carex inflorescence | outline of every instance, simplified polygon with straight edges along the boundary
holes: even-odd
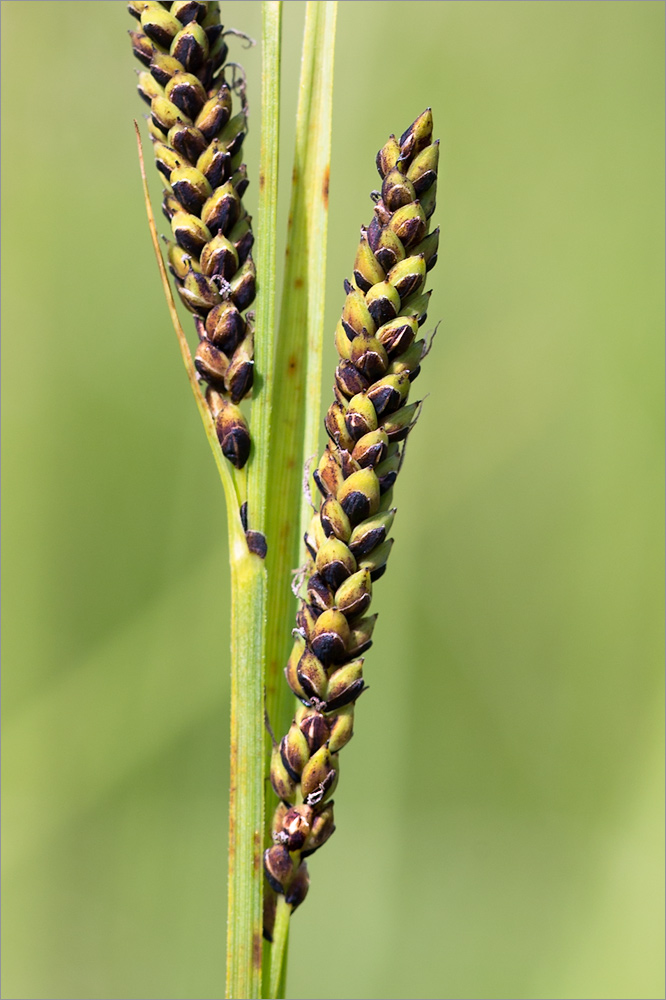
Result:
[[[138,91],[150,106],[149,126],[157,168],[166,177],[163,210],[170,223],[175,242],[168,241],[168,263],[185,306],[192,311],[199,341],[194,361],[199,375],[208,385],[207,395],[224,455],[239,469],[248,459],[251,435],[238,404],[251,389],[253,376],[253,315],[245,312],[255,298],[256,274],[251,252],[253,241],[251,221],[240,200],[249,183],[241,149],[247,129],[246,107],[232,117],[232,94],[223,72],[228,51],[217,3],[181,0],[172,3],[132,0],[127,9],[141,22],[139,30],[129,31],[135,55],[147,68],[139,74]]]
[[[351,281],[345,281],[346,299],[335,337],[340,360],[335,373],[335,399],[324,418],[329,440],[313,477],[323,497],[305,538],[309,556],[305,594],[298,611],[294,645],[285,672],[289,685],[301,703],[287,734],[273,749],[270,777],[279,801],[272,823],[273,846],[265,851],[264,862],[269,886],[295,908],[304,898],[309,884],[305,858],[324,844],[334,830],[332,793],[339,777],[339,752],[353,736],[354,704],[364,689],[362,654],[370,647],[377,614],[368,615],[374,583],[383,575],[392,544],[389,535],[396,511],[392,504],[393,489],[403,458],[405,441],[418,416],[419,402],[408,403],[409,391],[429,346],[417,334],[426,317],[430,292],[423,292],[426,274],[436,262],[440,230],[428,231],[435,203],[439,147],[432,139],[432,114],[427,108],[398,139],[392,136],[376,156],[382,190],[373,194],[376,203],[372,223],[362,230]],[[267,893],[266,933],[270,938],[271,904],[276,896]]]

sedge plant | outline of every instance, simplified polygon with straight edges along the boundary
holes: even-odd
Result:
[[[336,2],[307,2],[300,78],[290,211],[280,315],[276,317],[276,223],[278,188],[281,2],[262,2],[261,150],[258,171],[245,165],[242,147],[248,124],[245,75],[235,62],[228,62],[229,42],[240,32],[223,28],[217,3],[188,0],[167,3],[133,0],[127,5],[136,22],[130,34],[134,53],[142,64],[137,90],[149,106],[148,127],[154,159],[164,183],[163,210],[170,227],[163,254],[149,198],[138,126],[139,152],[149,224],[164,291],[190,383],[219,472],[226,499],[232,593],[228,931],[226,997],[284,997],[289,921],[309,890],[308,859],[335,830],[332,795],[339,778],[339,754],[353,736],[354,705],[365,689],[363,670],[377,616],[370,612],[374,586],[386,570],[395,511],[393,489],[420,406],[409,394],[430,344],[418,334],[428,312],[427,274],[437,259],[438,230],[432,228],[439,153],[428,108],[397,138],[392,134],[376,156],[380,180],[371,221],[363,227],[334,340],[339,355],[325,427],[328,442],[314,469],[309,459],[318,452]],[[192,350],[175,305],[167,268],[178,296],[192,316],[196,341]],[[256,226],[243,205],[243,194],[256,176],[260,189]],[[292,577],[300,565],[294,586],[299,608],[292,621]]]

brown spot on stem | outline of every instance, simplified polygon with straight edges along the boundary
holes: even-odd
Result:
[[[288,364],[288,373],[292,374],[298,370],[299,359],[296,354],[292,354],[289,359]]]
[[[254,968],[261,969],[262,965],[262,933],[256,930],[253,934],[253,954],[252,959]]]
[[[303,287],[304,283],[304,281],[302,277],[296,277],[294,280],[294,288],[299,289]]]
[[[330,169],[329,165],[327,165],[324,170],[323,176],[322,189],[322,196],[324,205],[326,209],[328,209],[329,197],[329,191]]]
[[[295,165],[292,171],[292,183],[295,184],[298,182],[298,176],[299,178],[298,169]]]
[[[255,831],[253,837],[253,865],[255,873],[259,871],[261,864],[262,855],[261,846],[261,835],[259,831]]]
[[[259,176],[259,185],[260,191],[263,191],[265,184],[265,177],[263,171],[260,171]]]

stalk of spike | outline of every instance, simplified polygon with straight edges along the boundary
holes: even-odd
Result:
[[[300,703],[287,734],[273,747],[270,780],[280,800],[271,824],[274,844],[264,854],[264,866],[271,893],[266,892],[265,933],[270,940],[277,893],[294,909],[305,899],[309,882],[305,859],[326,842],[335,829],[331,796],[339,779],[339,753],[353,735],[354,705],[365,687],[362,656],[370,647],[377,614],[369,614],[375,584],[384,573],[392,544],[389,536],[394,518],[393,487],[401,467],[405,441],[416,420],[420,403],[409,401],[410,390],[428,348],[417,332],[426,318],[430,292],[424,292],[426,274],[437,261],[439,230],[429,231],[435,204],[439,143],[432,141],[432,114],[427,108],[398,139],[392,135],[377,155],[382,190],[372,194],[376,203],[372,223],[362,231],[351,280],[345,281],[346,299],[334,338],[340,358],[335,374],[334,399],[324,420],[329,441],[313,476],[322,496],[304,541],[309,554],[305,592],[297,617],[293,648],[285,672],[288,684]]]
[[[138,92],[150,106],[149,131],[152,138],[156,165],[165,178],[163,209],[175,241],[167,241],[167,260],[182,302],[192,312],[199,341],[194,361],[200,378],[208,385],[206,394],[224,456],[237,468],[242,468],[250,453],[250,433],[238,404],[251,390],[253,375],[253,314],[246,311],[255,298],[256,274],[251,252],[253,241],[251,222],[241,200],[249,182],[242,158],[242,145],[247,129],[245,108],[232,117],[232,93],[223,75],[227,49],[217,3],[182,0],[172,3],[132,0],[127,8],[140,22],[139,30],[130,32],[134,53],[146,68],[139,73]]]

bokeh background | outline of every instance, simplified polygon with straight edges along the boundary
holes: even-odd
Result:
[[[293,998],[649,998],[663,996],[662,728],[663,4],[651,2],[342,2],[339,11],[331,199],[325,401],[333,367],[332,335],[362,222],[370,218],[376,148],[431,104],[443,150],[438,213],[444,236],[429,318],[443,322],[418,387],[429,396],[398,489],[395,553],[375,598],[381,619],[366,667],[372,691],[361,701],[336,800],[337,834],[311,864],[311,897],[294,919],[288,993]],[[114,1],[2,3],[4,283],[4,996],[10,998],[218,998],[223,995],[229,626],[223,499],[163,303],[144,217],[131,121],[146,110],[136,95],[125,5]],[[289,1],[285,9],[282,219],[286,217],[303,4]],[[260,3],[224,2],[224,22],[260,37]],[[260,56],[231,45],[250,73],[250,102],[258,112]],[[246,156],[255,177],[259,128],[255,117]]]

